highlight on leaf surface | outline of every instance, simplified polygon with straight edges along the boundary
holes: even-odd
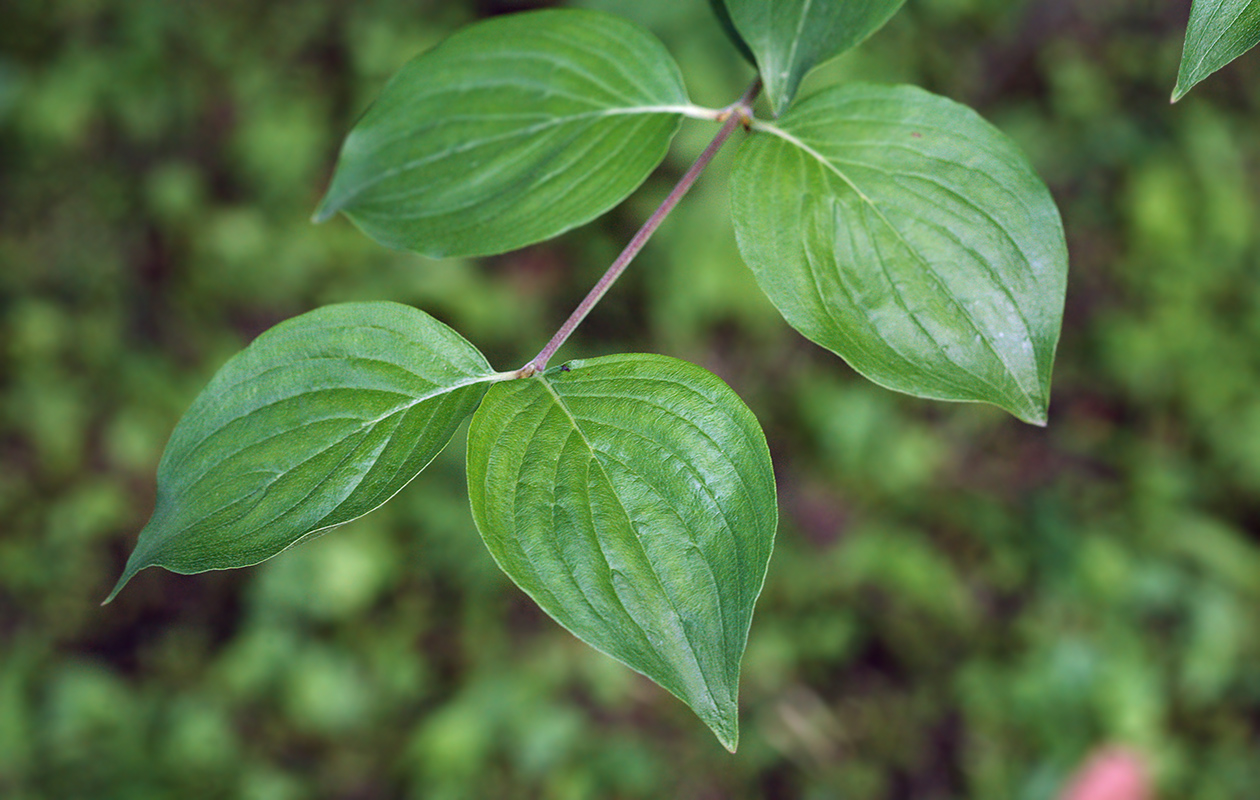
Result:
[[[403,67],[346,138],[332,182],[314,217],[318,222],[342,210],[369,236],[385,245],[435,257],[495,254],[547,239],[601,215],[632,192],[663,159],[683,115],[700,113],[689,103],[678,68],[662,44],[646,30],[617,16],[596,11],[557,9],[500,16],[467,27]]]
[[[684,701],[732,752],[738,744],[738,675],[754,606],[763,585],[777,525],[775,486],[767,445],[756,419],[735,393],[713,374],[681,360],[651,355],[621,355],[572,362],[529,379],[495,384],[472,419],[468,447],[468,477],[473,516],[486,544],[503,571],[561,625],[592,646],[639,671]]]
[[[308,536],[355,519],[383,504],[420,472],[447,443],[457,426],[475,410],[490,381],[498,379],[478,350],[444,324],[411,307],[386,301],[327,306],[276,325],[225,364],[176,426],[159,465],[156,507],[107,602],[140,570],[152,565],[183,573],[248,566],[268,558]]]
[[[1050,193],[1014,143],[967,107],[913,87],[854,84],[826,90],[799,103],[773,125],[760,123],[738,153],[732,175],[732,207],[738,244],[761,287],[791,325],[880,385],[921,397],[994,403],[1024,421],[1040,425],[1046,422],[1052,364],[1061,326],[1067,271],[1067,253],[1061,221]]]

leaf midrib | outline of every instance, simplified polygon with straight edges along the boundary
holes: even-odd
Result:
[[[763,121],[753,121],[754,130],[760,130],[773,135],[804,152],[841,180],[865,203],[871,208],[878,217],[922,266],[925,272],[931,275],[938,283],[942,283],[940,276],[907,239],[900,229],[886,216],[878,204],[870,197],[845,173],[823,155],[803,141],[782,128]],[[1015,385],[1026,404],[1025,409],[1035,413],[1039,410],[1039,405],[1024,384],[1022,379],[1003,355],[986,329],[978,324],[966,307],[949,291],[943,292],[968,320],[973,328],[983,339],[991,352],[1014,379]]]
[[[396,417],[394,433],[390,433],[380,445],[378,452],[387,447],[404,415],[422,402],[434,399],[474,384],[479,381],[471,381],[451,388],[449,392],[434,393],[396,408],[372,420],[365,421],[305,456],[302,460],[281,472],[273,472],[271,479],[253,491],[250,496],[261,493],[264,498],[280,479],[341,445],[392,418]],[[307,426],[303,425],[251,443],[209,466],[194,479],[183,486],[182,491],[192,491],[217,468],[237,457],[247,450],[269,441],[288,435]],[[288,546],[304,539],[314,533],[344,524],[359,518],[361,514],[340,522],[326,524],[322,523],[333,515],[348,502],[371,470],[370,466],[363,473],[354,487],[311,529]],[[343,467],[346,461],[353,453],[356,444],[341,460],[323,475],[308,494],[290,505],[287,510],[258,526],[259,530],[268,527],[299,506]],[[198,516],[182,527],[179,531],[185,531],[239,501],[239,498]],[[388,496],[393,496],[416,476],[412,476]],[[378,507],[390,498],[386,498],[372,507]],[[333,418],[325,418],[316,422],[326,422]],[[232,524],[240,521],[238,516]],[[268,406],[260,406],[256,411]]]
[[[1194,68],[1196,73],[1202,70],[1208,57],[1224,37],[1234,26],[1251,3],[1242,3],[1237,8],[1237,12],[1229,23],[1224,26],[1213,41],[1203,49]],[[1216,6],[1203,24],[1203,30],[1210,29],[1212,23],[1225,7],[1225,1],[1221,0]]]
[[[629,528],[633,532],[640,551],[678,623],[679,628],[688,644],[688,654],[695,667],[695,672],[701,681],[711,706],[719,719],[723,717],[722,710],[723,706],[719,703],[704,669],[699,663],[697,656],[698,651],[684,622],[684,618],[677,607],[672,596],[665,589],[664,583],[659,575],[619,494],[615,490],[611,492],[623,514]],[[597,466],[610,487],[614,485],[606,470],[598,452],[585,434],[571,410],[547,379],[541,374],[535,377],[550,395],[557,406],[565,415],[580,439],[591,454],[591,459]]]
[[[344,208],[354,202],[356,198],[382,183],[435,162],[461,155],[484,146],[509,142],[516,139],[533,136],[548,130],[570,124],[578,124],[585,120],[595,120],[620,116],[676,115],[708,119],[707,110],[697,105],[661,106],[643,106],[612,109],[553,117],[544,122],[487,137],[468,140],[454,147],[420,157],[378,173],[371,178],[346,191],[333,207],[338,209]],[[377,147],[378,151],[401,139],[426,132],[439,125],[432,125],[418,131],[411,131]],[[449,124],[449,120],[443,120],[441,125]]]

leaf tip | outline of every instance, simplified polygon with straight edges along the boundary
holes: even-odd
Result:
[[[332,182],[324,193],[311,217],[312,224],[320,224],[329,220],[344,209],[352,201],[353,197],[347,194],[337,180],[340,175],[334,174]]]
[[[1050,401],[1049,380],[1035,394],[1027,395],[1016,398],[1007,398],[1008,402],[1001,404],[1002,408],[1022,422],[1037,427],[1045,428],[1048,424]]]
[[[312,215],[310,220],[314,224],[321,224],[329,220],[336,214],[339,209],[326,201],[325,199]]]
[[[1174,89],[1170,98],[1170,104],[1175,104],[1187,94],[1188,90],[1187,88],[1183,88],[1179,82]]]
[[[101,606],[105,606],[112,602],[138,570],[134,570],[128,565],[106,598],[102,601]]]
[[[725,713],[715,719],[704,720],[720,743],[729,753],[735,754],[738,748],[739,740],[739,726],[737,712]]]
[[[152,557],[152,549],[145,535],[153,521],[151,522],[142,530],[140,541],[129,557],[120,576],[112,589],[100,606],[104,606],[112,602],[122,590],[137,573],[150,566],[154,566],[157,562]]]
[[[1047,427],[1048,423],[1048,405],[1042,405],[1032,409],[1030,413],[1018,415],[1020,419],[1028,424],[1041,428]]]

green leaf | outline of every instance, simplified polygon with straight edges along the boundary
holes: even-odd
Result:
[[[549,10],[497,17],[468,27],[404,66],[347,138],[331,185],[316,214],[319,222],[342,210],[366,233],[383,244],[435,256],[496,254],[546,239],[597,217],[629,195],[662,160],[683,114],[692,113],[678,68],[660,42],[640,27],[607,13],[579,10]]]
[[[142,568],[157,565],[183,574],[259,563],[308,536],[355,519],[383,504],[419,473],[446,444],[458,425],[473,412],[495,375],[480,353],[454,331],[419,310],[393,303],[375,302],[327,306],[282,323],[267,331],[225,364],[176,426],[159,465],[156,508],[108,601]]]
[[[1194,86],[1256,45],[1260,40],[1260,0],[1194,0],[1189,21],[1177,82],[1172,97],[1172,102],[1179,100]]]
[[[726,4],[726,0],[709,0],[709,4],[721,28],[731,42],[748,63],[756,66],[756,58],[735,27]]]
[[[1061,325],[1068,257],[1061,221],[1050,193],[1014,143],[967,107],[916,88],[852,85],[822,92],[801,102],[775,126],[761,124],[740,150],[732,175],[733,215],[740,249],[764,291],[791,325],[880,385],[922,397],[994,403],[1033,424],[1045,424],[1053,359]]]
[[[584,641],[642,673],[687,703],[732,752],[738,743],[738,675],[754,605],[763,584],[778,519],[774,479],[765,438],[751,412],[721,380],[697,366],[661,356],[623,355],[573,362],[529,379],[494,385],[471,423],[468,452],[469,491],[476,524],[499,566],[552,617]]]
[[[880,28],[901,8],[906,0],[724,0],[735,27],[754,54],[769,99],[776,114],[783,114],[794,99],[802,80],[813,68],[859,44]]]

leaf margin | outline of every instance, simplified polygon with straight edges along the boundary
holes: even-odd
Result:
[[[1187,25],[1176,82],[1169,102],[1174,104],[1183,98],[1197,85],[1252,49],[1260,40],[1260,0],[1244,0],[1238,3],[1238,12],[1230,24],[1218,34],[1214,42],[1198,54],[1196,62],[1191,66],[1192,49],[1197,43],[1197,36],[1207,36],[1208,26],[1216,12],[1224,7],[1231,0],[1217,0],[1217,4],[1210,12],[1200,13],[1206,0],[1194,0]],[[1215,50],[1221,41],[1243,14],[1252,14],[1253,30],[1223,49],[1227,54],[1223,56]],[[1215,65],[1205,69],[1203,65],[1210,57]]]
[[[719,0],[726,8],[733,26],[743,42],[754,53],[754,62],[762,78],[774,115],[781,116],[793,105],[803,79],[813,70],[863,43],[886,25],[904,6],[906,0],[878,0],[886,6],[873,14],[867,9],[862,9],[866,16],[865,29],[846,39],[843,34],[835,37],[840,42],[822,46],[821,51],[807,58],[797,58],[797,52],[810,14],[814,9],[813,0],[803,0],[795,35],[787,49],[787,66],[780,72],[772,68],[784,47],[784,42],[772,40],[772,28],[766,21],[744,12],[749,8],[757,9],[769,17],[780,11],[779,0]],[[823,0],[817,8],[840,5],[851,0]],[[731,6],[737,3],[745,3],[737,9]]]
[[[311,218],[317,224],[342,212],[366,235],[384,246],[436,258],[497,255],[547,240],[588,223],[610,211],[640,187],[665,158],[684,116],[712,119],[717,112],[691,104],[678,63],[654,34],[631,20],[608,12],[577,8],[546,8],[491,17],[457,30],[441,42],[407,62],[390,79],[343,140],[329,184]],[[661,127],[652,137],[638,130],[622,135],[624,141],[618,154],[624,162],[626,148],[636,139],[635,147],[652,149],[630,178],[622,177],[617,191],[596,197],[580,212],[529,234],[499,231],[488,242],[484,230],[453,229],[449,220],[461,216],[450,209],[417,217],[427,227],[429,217],[445,220],[447,229],[437,233],[398,232],[406,225],[384,224],[370,220],[355,203],[364,199],[363,191],[345,189],[349,173],[366,170],[365,164],[380,156],[361,157],[362,141],[375,129],[385,127],[407,113],[396,108],[384,111],[388,104],[401,105],[393,93],[404,91],[410,83],[428,84],[427,73],[461,68],[470,59],[458,57],[462,49],[479,46],[481,39],[502,38],[516,28],[564,24],[587,28],[596,23],[620,30],[619,45],[633,35],[657,60],[674,93],[666,102],[621,108],[609,107],[596,117],[626,117]],[[476,206],[494,203],[499,194],[481,198]],[[549,162],[537,162],[529,169],[541,174]],[[447,148],[439,160],[446,159],[460,148]],[[399,170],[392,167],[376,169],[376,174]],[[519,30],[512,34],[518,39],[528,38]],[[588,176],[573,185],[591,182]],[[531,192],[524,192],[520,199],[530,198]],[[550,120],[567,118],[550,116]]]
[[[737,241],[745,261],[752,270],[762,289],[788,323],[807,338],[839,356],[864,377],[885,388],[920,398],[956,402],[977,402],[997,405],[1023,421],[1041,427],[1046,425],[1053,365],[1062,330],[1063,301],[1066,289],[1067,252],[1061,216],[1050,192],[1021,149],[1011,138],[968,106],[914,86],[850,83],[824,89],[811,95],[775,122],[753,121],[753,134],[742,144],[731,171],[731,203]],[[752,150],[766,141],[765,136],[777,138],[824,168],[835,172],[892,230],[897,231],[873,200],[820,154],[780,126],[792,123],[821,103],[836,96],[879,92],[916,94],[925,101],[939,104],[962,116],[971,124],[980,125],[1035,182],[1046,219],[1053,229],[1049,232],[1052,243],[1050,258],[1055,275],[1052,302],[1054,320],[1052,338],[1037,351],[1039,398],[1023,408],[987,397],[978,397],[909,388],[856,363],[851,357],[806,331],[788,312],[768,284],[769,275],[776,267],[759,264],[753,254],[761,247],[746,220],[754,214],[747,212],[741,213],[742,192],[739,183],[746,175],[745,161]],[[804,247],[793,243],[792,248]]]
[[[262,333],[223,364],[179,419],[164,449],[157,471],[157,504],[142,530],[120,576],[101,605],[110,604],[136,574],[155,565],[177,574],[190,575],[210,571],[248,567],[264,562],[303,542],[361,518],[382,506],[409,485],[448,445],[455,429],[474,413],[489,384],[514,377],[515,373],[496,373],[478,349],[448,326],[417,308],[390,301],[362,301],[325,305],[278,323]],[[239,557],[232,563],[191,566],[179,563],[162,563],[171,557],[162,553],[173,539],[186,532],[188,527],[164,535],[153,527],[164,520],[160,515],[180,499],[172,496],[171,484],[182,483],[173,476],[177,463],[243,416],[214,429],[197,439],[195,428],[203,420],[199,412],[218,401],[220,385],[236,377],[236,373],[272,356],[267,350],[283,336],[291,336],[304,325],[340,314],[403,314],[412,318],[405,323],[426,326],[467,348],[461,355],[474,360],[484,373],[410,403],[406,411],[425,403],[484,385],[480,393],[465,414],[447,425],[449,432],[431,451],[415,471],[383,495],[379,501],[348,518],[312,528],[290,539],[286,544],[257,556]],[[330,516],[353,496],[357,486],[323,520]],[[239,455],[243,450],[207,468],[207,472]],[[238,388],[251,379],[247,377],[228,389]],[[378,462],[374,459],[364,472],[365,476]],[[185,487],[177,486],[175,492],[182,492]]]
[[[548,369],[520,382],[510,382],[494,387],[474,416],[469,428],[467,461],[469,500],[475,524],[496,564],[515,586],[522,591],[555,622],[586,645],[645,677],[681,701],[709,728],[728,751],[735,753],[739,739],[738,708],[738,680],[757,601],[765,587],[779,522],[776,483],[768,445],[763,431],[757,419],[730,386],[711,372],[689,362],[661,355],[633,353],[574,360]],[[547,381],[548,377],[574,372],[590,366],[599,367],[620,359],[635,359],[682,366],[705,376],[735,400],[744,425],[756,432],[753,442],[758,444],[756,456],[761,458],[769,488],[769,532],[765,546],[766,556],[760,567],[758,580],[748,599],[747,624],[738,633],[743,643],[739,660],[734,666],[733,705],[728,728],[724,729],[700,713],[699,709],[679,691],[621,655],[600,644],[552,611],[540,596],[544,588],[523,585],[490,543],[485,520],[486,481],[473,481],[474,472],[490,461],[491,446],[485,446],[485,455],[475,452],[480,442],[479,432],[486,415],[495,410],[493,391],[526,391],[525,384],[542,384],[548,394],[564,408],[559,396]],[[565,413],[576,424],[571,412],[565,408]]]

